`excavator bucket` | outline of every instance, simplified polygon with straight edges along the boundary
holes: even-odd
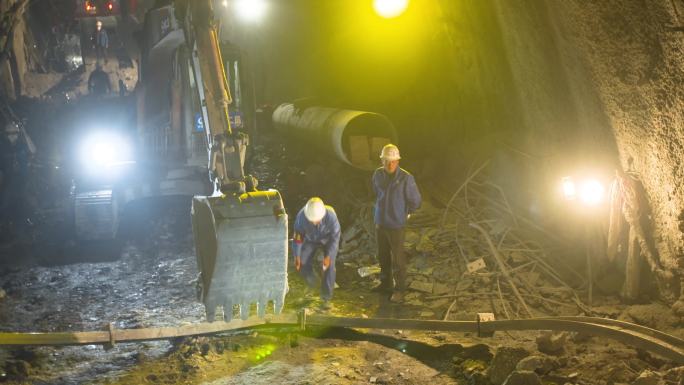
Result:
[[[267,306],[271,301],[274,305],[274,313],[278,314],[283,310],[284,299],[288,289],[287,278],[287,248],[288,230],[287,217],[280,194],[276,191],[260,191],[236,195],[228,195],[209,197],[195,196],[192,203],[192,224],[198,265],[200,273],[198,294],[205,307],[208,321],[214,321],[217,307],[223,306],[224,321],[231,321],[233,314],[233,305],[239,305],[240,318],[245,319],[249,317],[251,304],[256,303],[257,313],[260,318],[265,316]]]

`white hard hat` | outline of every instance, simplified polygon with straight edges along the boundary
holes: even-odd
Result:
[[[326,209],[324,204],[322,200],[318,197],[314,197],[308,200],[305,206],[304,211],[306,218],[311,222],[318,222],[322,220],[326,213]]]
[[[396,145],[392,144],[386,144],[382,149],[380,156],[381,159],[386,159],[384,160],[392,161],[401,159],[398,147]]]

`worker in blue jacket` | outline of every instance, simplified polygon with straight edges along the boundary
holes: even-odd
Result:
[[[374,212],[374,220],[376,225],[377,245],[377,254],[381,269],[380,277],[381,283],[372,290],[379,292],[393,293],[390,299],[393,302],[403,302],[406,286],[407,262],[404,250],[405,225],[408,217],[420,207],[421,201],[421,196],[413,176],[405,170],[399,167],[400,154],[397,145],[389,144],[383,147],[380,157],[384,166],[375,170],[372,179],[372,183],[376,196]]]
[[[308,286],[312,288],[316,286],[316,278],[313,268],[316,251],[321,248],[324,253],[322,265],[322,281],[321,288],[322,310],[331,310],[331,301],[335,284],[335,260],[338,253],[341,229],[337,216],[333,208],[324,204],[320,198],[313,196],[297,214],[294,225],[293,248],[295,259],[295,266],[305,280]]]

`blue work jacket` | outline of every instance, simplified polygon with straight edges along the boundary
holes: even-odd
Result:
[[[104,48],[108,48],[109,42],[108,35],[107,31],[103,28],[98,32],[96,32],[96,41],[97,45]]]
[[[414,177],[404,169],[398,168],[393,175],[388,174],[382,167],[374,171],[372,179],[372,184],[376,195],[376,199],[374,211],[374,219],[376,224],[382,227],[390,229],[397,229],[405,226],[408,215],[414,212],[420,207],[422,198],[415,181]]]
[[[293,251],[295,256],[301,256],[301,250],[304,242],[320,244],[324,248],[325,256],[329,256],[333,259],[335,258],[339,249],[339,244],[341,232],[341,228],[335,212],[333,208],[326,205],[326,214],[318,225],[315,225],[306,218],[303,207],[298,213],[296,217],[294,226]]]

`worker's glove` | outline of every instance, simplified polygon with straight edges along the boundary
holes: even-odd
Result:
[[[300,271],[301,267],[301,258],[298,256],[296,256],[295,259],[295,267],[297,271]]]
[[[326,271],[330,266],[330,262],[331,260],[329,256],[325,256],[323,260],[323,265],[322,263],[323,271]]]

